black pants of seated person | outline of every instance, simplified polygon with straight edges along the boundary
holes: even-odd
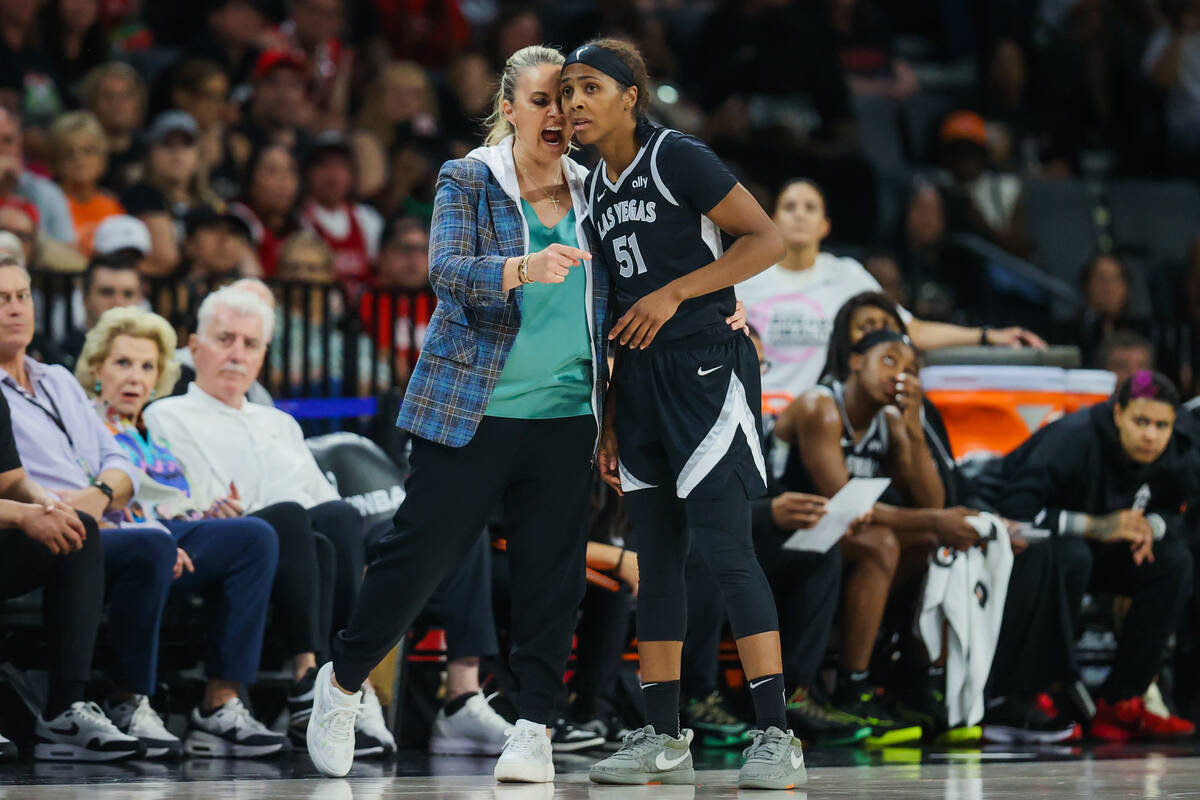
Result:
[[[54,555],[43,545],[18,530],[0,530],[0,600],[21,596],[44,586],[44,628],[50,645],[49,692],[44,714],[48,719],[56,716],[74,702],[84,700],[84,689],[90,677],[97,635],[104,603],[104,557],[98,527],[91,517],[80,513],[87,534],[81,549],[66,555]]]
[[[1192,556],[1182,538],[1171,532],[1161,540],[1154,543],[1154,561],[1134,566],[1127,543],[1100,543],[1076,537],[1060,537],[1071,562],[1077,564],[1081,575],[1087,575],[1081,586],[1088,591],[1112,593],[1129,597],[1131,602],[1118,643],[1117,655],[1112,671],[1099,694],[1110,702],[1141,696],[1159,671],[1168,637],[1173,631],[1192,590],[1193,580],[1193,563]],[[1083,589],[1074,585],[1068,588],[1070,606],[1077,614],[1082,602]],[[1082,633],[1077,626],[1073,637],[1078,637]]]
[[[522,718],[546,724],[555,712],[577,612],[584,589],[585,521],[592,473],[591,456],[596,429],[590,415],[563,419],[527,420],[484,417],[471,441],[458,449],[415,437],[413,441],[412,470],[405,484],[406,498],[395,516],[395,529],[371,548],[366,578],[348,627],[334,638],[334,669],[340,685],[358,688],[371,669],[407,631],[438,586],[476,543],[495,506],[503,505],[514,583],[511,667],[520,685],[519,712]]]
[[[989,698],[1013,697],[1030,698],[1057,682],[1069,682],[1078,677],[1079,671],[1075,656],[1075,633],[1078,629],[1079,602],[1087,587],[1092,565],[1091,548],[1078,546],[1068,537],[1054,537],[1031,543],[1028,548],[1014,559],[1007,592],[1003,619],[987,688]]]
[[[308,512],[298,503],[286,502],[265,507],[251,514],[268,522],[276,532],[279,540],[279,560],[272,592],[272,602],[276,610],[273,618],[283,631],[285,647],[289,656],[310,652],[327,654],[330,634],[330,622],[334,601],[335,548],[328,538],[314,531]]]

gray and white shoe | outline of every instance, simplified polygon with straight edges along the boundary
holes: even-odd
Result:
[[[108,718],[125,734],[138,738],[146,747],[146,758],[177,758],[181,756],[183,747],[180,739],[168,731],[161,718],[153,709],[146,695],[135,695],[129,700],[116,705],[105,701],[103,709]]]
[[[695,784],[695,775],[690,750],[693,733],[690,729],[684,729],[678,738],[656,733],[652,725],[647,725],[643,728],[635,730],[625,737],[621,746],[614,754],[594,765],[589,772],[590,781],[601,784],[642,785],[651,784]]]
[[[198,707],[193,709],[189,722],[189,729],[185,743],[187,755],[208,758],[260,758],[291,752],[291,747],[286,734],[271,731],[251,714],[239,698],[234,697],[214,711],[204,715]]]
[[[807,779],[801,741],[795,738],[791,730],[783,731],[773,726],[766,731],[750,731],[754,741],[743,753],[745,761],[739,772],[738,789],[771,789],[778,790],[791,789],[806,783]]]

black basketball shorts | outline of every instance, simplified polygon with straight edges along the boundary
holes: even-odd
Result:
[[[674,342],[656,343],[646,350],[622,350],[616,372],[615,419],[623,491],[627,492],[673,485],[677,498],[713,499],[725,495],[725,488],[736,474],[750,500],[766,493],[766,470],[761,445],[761,398],[760,371],[755,348],[746,333],[721,326]]]

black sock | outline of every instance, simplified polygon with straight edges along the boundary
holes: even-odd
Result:
[[[784,679],[781,673],[771,675],[761,676],[748,682],[755,710],[757,727],[765,732],[771,726],[783,731],[788,730],[786,715],[786,701],[784,693]]]
[[[68,709],[72,703],[85,699],[86,682],[80,681],[51,681],[46,704],[43,713],[43,718],[48,721],[56,717]]]
[[[647,719],[657,734],[666,734],[675,738],[680,736],[679,710],[680,696],[680,680],[643,683],[641,687],[647,713]]]
[[[870,669],[859,672],[845,671],[839,669],[834,701],[835,705],[841,705],[859,700],[862,695],[870,691]]]
[[[449,717],[464,708],[469,699],[477,694],[477,692],[468,692],[459,695],[445,703],[444,708],[445,715]]]

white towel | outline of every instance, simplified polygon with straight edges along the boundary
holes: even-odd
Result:
[[[946,698],[949,724],[953,727],[978,724],[985,712],[984,688],[988,678],[1000,630],[1013,558],[1007,530],[1002,520],[988,512],[967,519],[985,541],[987,548],[976,546],[963,553],[942,546],[931,557],[917,626],[933,661],[941,655],[943,622],[947,623]]]

